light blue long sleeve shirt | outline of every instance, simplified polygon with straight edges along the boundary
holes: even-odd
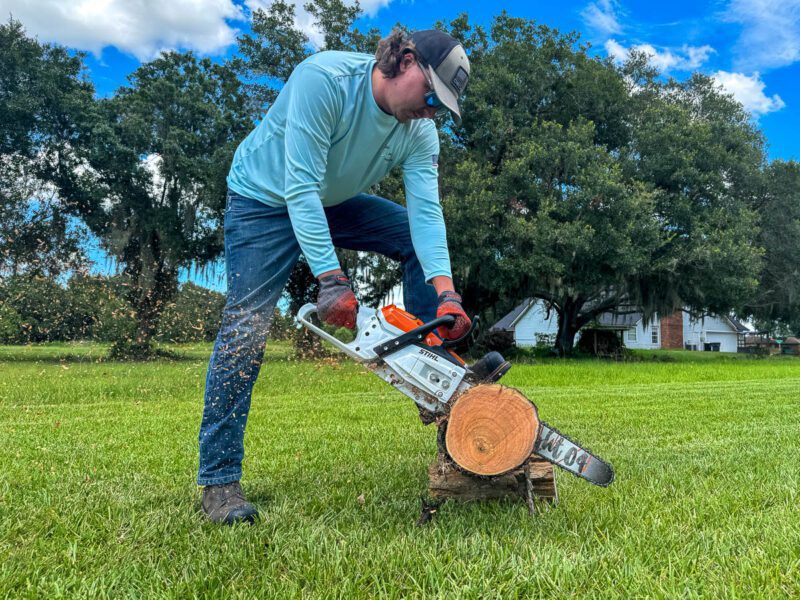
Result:
[[[312,55],[296,68],[261,122],[237,148],[227,180],[231,191],[273,206],[286,206],[296,238],[315,276],[340,267],[333,246],[323,207],[339,204],[363,192],[384,178],[394,166],[402,166],[412,241],[427,281],[438,275],[452,276],[438,189],[438,166],[439,142],[434,122],[426,118],[401,123],[381,110],[373,96],[372,75],[375,58],[365,54],[329,51]]]

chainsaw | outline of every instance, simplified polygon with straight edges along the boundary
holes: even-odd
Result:
[[[498,352],[491,352],[469,367],[451,348],[461,344],[470,337],[478,319],[474,319],[470,332],[456,340],[442,340],[434,333],[438,327],[452,325],[455,317],[447,315],[425,323],[393,304],[377,310],[360,306],[357,313],[355,339],[346,344],[324,330],[316,314],[316,304],[305,304],[297,314],[298,322],[374,373],[414,401],[418,407],[424,423],[447,421],[476,397],[488,397],[493,402],[507,399],[506,392],[522,393],[496,384],[512,366]],[[505,411],[501,402],[492,422],[483,424],[500,443],[519,432],[519,428],[528,428],[523,433],[527,444],[510,464],[504,464],[502,469],[506,472],[519,467],[532,453],[595,485],[606,487],[615,480],[612,466],[553,427],[538,419],[538,413],[534,404],[523,396],[525,410]],[[479,455],[485,436],[476,433],[473,445]],[[473,474],[484,474],[480,468],[464,468]],[[461,467],[469,463],[452,456]],[[451,420],[446,433],[450,434]]]

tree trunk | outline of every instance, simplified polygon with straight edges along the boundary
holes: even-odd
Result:
[[[174,299],[178,289],[177,269],[166,265],[161,250],[160,238],[156,232],[152,232],[145,244],[133,241],[128,251],[134,255],[126,261],[126,271],[130,279],[128,299],[134,309],[137,326],[132,338],[116,340],[111,351],[112,358],[124,358],[145,359],[154,356],[152,342],[157,332],[161,316],[168,303]]]
[[[580,307],[575,301],[567,300],[558,311],[558,332],[557,334],[555,348],[559,356],[564,357],[570,355],[574,348],[574,340],[579,328],[577,324],[577,318],[579,313]]]
[[[136,308],[137,328],[133,343],[135,347],[140,348],[147,352],[151,352],[152,348],[151,344],[157,332],[162,314],[169,302],[173,300],[177,292],[177,274],[174,269],[167,268],[162,264],[158,264],[154,279],[154,286],[148,289],[142,288],[140,292],[140,299],[139,304]]]

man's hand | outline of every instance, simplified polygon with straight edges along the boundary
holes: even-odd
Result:
[[[450,328],[442,326],[437,329],[440,336],[445,339],[457,339],[467,334],[471,326],[471,321],[464,311],[461,304],[462,300],[461,296],[453,291],[444,291],[438,297],[439,305],[437,311],[437,318],[446,315],[453,315],[455,319],[454,323]]]
[[[329,324],[350,329],[355,328],[358,302],[351,288],[349,279],[343,274],[338,274],[325,275],[319,278],[319,290],[317,302],[317,314],[322,321]]]

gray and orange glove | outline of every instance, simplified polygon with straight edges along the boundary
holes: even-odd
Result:
[[[319,279],[319,290],[317,302],[317,314],[322,321],[329,324],[350,329],[355,329],[358,302],[351,288],[350,281],[344,274],[332,274]]]
[[[464,311],[461,303],[462,299],[460,295],[453,291],[445,291],[438,296],[439,305],[436,313],[437,318],[446,315],[451,315],[455,317],[453,325],[449,327],[441,326],[437,330],[440,337],[451,340],[461,338],[469,332],[471,325],[471,321]]]

